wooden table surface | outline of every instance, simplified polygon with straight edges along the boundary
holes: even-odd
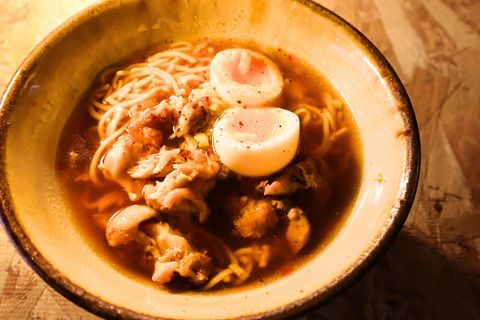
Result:
[[[302,319],[480,319],[480,36],[480,0],[317,0],[321,4],[339,14],[367,36],[386,56],[405,85],[413,104],[419,125],[422,144],[422,172],[416,199],[406,224],[392,247],[373,269],[345,293]],[[2,228],[0,232],[0,319],[97,319],[99,318],[78,307],[50,288],[31,270],[16,252]],[[93,2],[92,0],[0,0],[0,87],[2,91],[23,58],[50,30],[70,16]]]

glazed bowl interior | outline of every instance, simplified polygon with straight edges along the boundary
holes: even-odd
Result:
[[[260,316],[278,318],[296,313],[325,301],[361,274],[392,240],[403,224],[413,200],[418,176],[419,144],[414,115],[402,86],[386,61],[371,44],[349,25],[328,11],[310,2],[285,0],[251,1],[139,1],[103,1],[75,16],[50,34],[25,60],[7,89],[2,102],[2,185],[3,222],[8,234],[28,263],[51,285],[78,304],[102,316],[158,317],[172,319],[224,319]],[[97,252],[73,214],[69,203],[65,201],[55,168],[57,145],[69,116],[102,70],[153,46],[167,42],[201,38],[205,36],[253,41],[267,48],[280,48],[306,62],[327,78],[342,95],[351,110],[359,129],[363,162],[359,194],[344,227],[327,247],[297,268],[293,274],[262,286],[216,294],[168,293],[126,274]]]

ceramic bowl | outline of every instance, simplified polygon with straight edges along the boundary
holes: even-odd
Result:
[[[11,240],[29,265],[49,284],[69,299],[92,312],[106,318],[161,319],[224,319],[281,318],[299,314],[327,301],[364,273],[389,245],[402,227],[413,201],[419,173],[420,155],[419,137],[415,117],[404,87],[384,57],[365,37],[338,16],[320,6],[305,0],[200,0],[116,1],[101,1],[74,16],[52,32],[26,57],[4,93],[1,106],[0,147],[2,222]],[[72,111],[101,70],[164,41],[176,41],[211,36],[248,40],[285,50],[310,64],[328,79],[342,95],[351,109],[359,128],[364,163],[359,193],[349,218],[341,230],[326,248],[300,266],[289,276],[258,287],[212,295],[169,293],[135,280],[114,268],[112,263],[98,254],[73,216],[72,210],[62,195],[62,189],[56,176],[56,149],[63,129]],[[383,178],[378,182],[379,172]]]

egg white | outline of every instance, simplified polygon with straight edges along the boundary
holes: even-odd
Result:
[[[280,170],[289,164],[297,153],[299,141],[300,121],[297,115],[285,109],[269,107],[255,108],[246,108],[238,107],[227,110],[215,124],[213,134],[213,145],[215,152],[219,155],[222,162],[233,171],[241,175],[249,177],[256,177],[267,176]],[[239,130],[244,126],[250,130]]]
[[[262,54],[246,49],[227,49],[216,54],[210,65],[210,81],[222,99],[230,105],[251,106],[256,106],[264,104],[280,96],[282,92],[284,84],[282,75],[275,63]]]

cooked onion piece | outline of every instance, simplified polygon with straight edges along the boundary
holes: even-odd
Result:
[[[210,68],[210,81],[222,99],[232,105],[241,105],[256,106],[264,104],[278,97],[281,93],[283,89],[283,78],[279,69],[272,61],[262,54],[246,49],[227,49],[216,54],[211,63]]]
[[[213,133],[213,145],[216,153],[220,156],[220,160],[233,171],[244,176],[253,177],[265,176],[276,172],[287,166],[296,154],[299,141],[299,127],[300,122],[298,116],[288,110],[270,107],[248,108],[237,107],[226,111],[215,125]]]

